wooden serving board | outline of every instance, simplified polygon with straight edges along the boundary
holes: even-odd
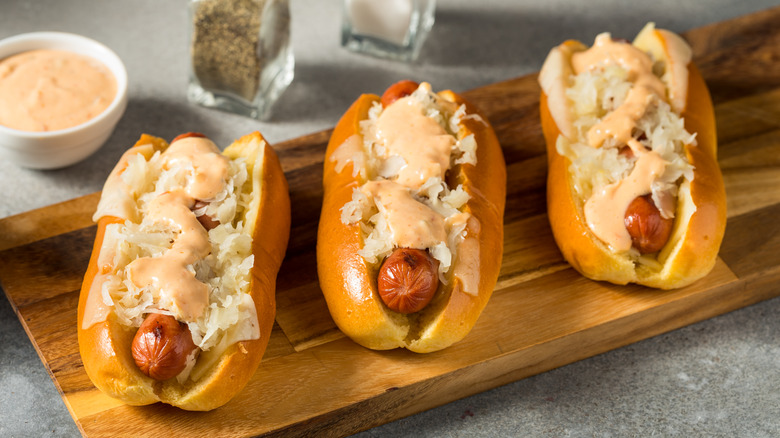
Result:
[[[0,220],[0,282],[82,433],[97,436],[120,434],[176,436],[290,434],[342,435],[359,431],[776,296],[780,293],[780,94],[780,7],[691,31],[684,35],[694,48],[695,58],[710,86],[716,105],[721,166],[724,172],[728,196],[729,220],[719,259],[712,273],[689,287],[669,292],[594,282],[581,277],[563,261],[552,237],[545,213],[546,156],[538,116],[539,88],[534,74],[466,92],[466,97],[483,109],[495,127],[507,161],[509,175],[503,265],[495,293],[472,332],[463,341],[443,351],[421,356],[404,350],[377,352],[360,347],[341,334],[330,318],[316,278],[315,241],[321,198],[322,158],[330,132],[317,133],[276,145],[289,181],[293,208],[293,225],[287,257],[278,278],[278,311],[271,341],[260,368],[246,388],[225,407],[206,413],[190,413],[163,405],[130,408],[96,391],[84,371],[77,349],[76,312],[78,293],[96,230],[89,219],[98,201],[96,194]]]

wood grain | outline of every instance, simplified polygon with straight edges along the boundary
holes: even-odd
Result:
[[[729,218],[719,260],[711,274],[687,288],[668,292],[594,282],[581,277],[564,262],[553,240],[545,212],[546,159],[538,114],[539,87],[533,74],[469,91],[464,95],[484,111],[496,128],[508,166],[508,195],[505,219],[505,250],[499,282],[491,300],[469,337],[445,350],[421,356],[404,350],[380,352],[363,349],[343,336],[331,319],[318,285],[314,247],[321,200],[322,157],[330,131],[320,132],[276,145],[289,183],[293,206],[292,233],[287,255],[278,279],[276,323],[262,365],[245,390],[226,406],[209,413],[189,413],[162,405],[130,408],[96,391],[83,371],[76,340],[76,301],[95,231],[90,218],[98,199],[96,194],[0,220],[0,282],[81,431],[88,436],[127,434],[137,436],[238,435],[346,435],[727,312],[780,294],[780,174],[780,28],[780,7],[691,31],[686,34],[716,102],[720,162],[727,186]]]

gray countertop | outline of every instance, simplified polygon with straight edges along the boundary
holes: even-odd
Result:
[[[292,0],[292,33],[296,61],[295,80],[276,105],[272,121],[263,122],[191,105],[186,101],[187,23],[186,1],[4,0],[0,4],[0,38],[31,31],[50,30],[73,32],[97,39],[113,49],[125,62],[130,81],[128,109],[105,146],[93,156],[73,167],[51,171],[33,171],[0,161],[1,218],[97,191],[120,155],[143,131],[168,138],[193,129],[207,133],[219,144],[228,144],[237,133],[260,130],[272,144],[331,127],[360,92],[379,92],[392,82],[405,78],[430,81],[438,89],[466,90],[537,71],[549,49],[568,37],[589,41],[602,30],[631,39],[647,20],[677,32],[774,6],[777,0],[668,0],[638,3],[615,0],[557,0],[544,2],[524,0],[439,0],[435,26],[417,62],[408,64],[371,58],[345,51],[339,47],[341,0]],[[680,436],[780,436],[780,299],[774,299],[715,318],[363,432],[362,436]],[[74,436],[80,433],[6,298],[0,300],[0,436]]]

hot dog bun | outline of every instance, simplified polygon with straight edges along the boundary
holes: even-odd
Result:
[[[78,311],[78,337],[80,354],[87,373],[94,384],[106,394],[132,405],[145,405],[160,401],[183,409],[201,411],[214,409],[226,403],[242,389],[256,371],[268,343],[275,315],[275,286],[276,276],[285,253],[290,228],[290,205],[287,184],[276,154],[258,132],[240,138],[223,151],[223,156],[246,162],[246,179],[239,191],[250,195],[245,209],[239,209],[232,224],[243,223],[243,233],[251,236],[251,253],[254,258],[244,291],[249,294],[254,305],[259,336],[226,345],[216,345],[200,353],[183,382],[175,378],[160,381],[152,379],[140,371],[134,362],[130,346],[139,327],[123,324],[114,308],[107,307],[105,320],[92,323],[85,322],[90,292],[102,291],[97,283],[103,281],[106,268],[100,251],[105,250],[107,227],[112,224],[124,224],[126,219],[110,215],[122,201],[124,195],[115,196],[117,179],[127,169],[137,151],[147,161],[157,152],[165,151],[170,146],[164,140],[144,134],[132,149],[127,152],[107,181],[99,209],[98,229],[93,251],[81,290]],[[226,294],[236,294],[230,289]]]
[[[638,261],[624,252],[616,251],[597,237],[589,226],[584,213],[586,199],[576,191],[571,159],[558,151],[559,136],[566,142],[576,142],[575,116],[571,101],[565,96],[574,71],[572,64],[573,54],[585,51],[587,47],[576,41],[568,41],[551,51],[540,74],[540,81],[543,89],[540,101],[541,120],[548,151],[548,174],[547,197],[549,218],[555,239],[566,260],[586,277],[621,284],[632,282],[656,288],[669,289],[685,286],[706,275],[714,266],[726,225],[726,208],[724,184],[718,165],[714,110],[706,84],[694,64],[690,62],[690,49],[680,37],[668,31],[655,29],[651,23],[638,35],[632,45],[651,55],[656,67],[664,70],[656,72],[666,85],[666,98],[673,111],[683,119],[685,130],[696,135],[694,144],[686,143],[683,147],[685,157],[693,168],[693,179],[678,183],[678,193],[671,236],[660,251],[649,256],[652,260]]]
[[[338,327],[348,336],[365,347],[381,350],[402,347],[420,353],[440,350],[465,337],[474,325],[492,293],[500,269],[503,245],[503,216],[506,187],[506,172],[502,151],[492,128],[473,106],[451,91],[441,91],[437,96],[453,108],[465,106],[465,117],[460,118],[456,135],[459,140],[472,134],[476,144],[476,164],[462,163],[451,167],[446,178],[451,189],[460,184],[470,198],[459,211],[472,215],[449,272],[444,276],[447,284],[440,284],[431,302],[420,311],[407,315],[389,309],[380,298],[377,288],[377,275],[381,262],[370,263],[358,253],[364,246],[360,223],[344,223],[341,210],[353,199],[353,193],[372,177],[357,172],[355,160],[342,161],[338,149],[356,135],[362,145],[361,121],[369,120],[369,111],[381,101],[379,96],[368,94],[361,95],[339,121],[329,141],[324,164],[324,197],[319,226],[317,252],[319,280],[331,314]],[[471,273],[473,286],[467,286],[459,276],[466,277],[466,273]]]

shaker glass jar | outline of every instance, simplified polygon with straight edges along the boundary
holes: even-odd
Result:
[[[203,106],[217,108],[259,119],[269,119],[271,107],[291,82],[294,74],[294,59],[290,44],[290,17],[288,0],[191,0],[189,11],[192,26],[190,36],[190,61],[188,99]]]
[[[341,44],[348,49],[380,57],[408,61],[416,59],[427,35],[434,24],[435,0],[344,0]]]

